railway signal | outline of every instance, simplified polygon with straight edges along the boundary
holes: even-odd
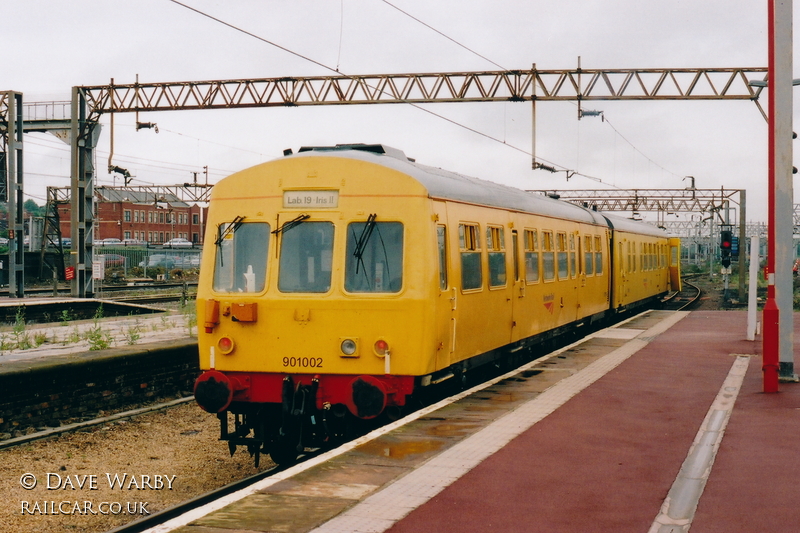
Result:
[[[732,231],[728,230],[722,230],[721,233],[720,243],[721,257],[721,263],[724,268],[728,268],[731,263],[731,255],[733,243],[733,238]]]

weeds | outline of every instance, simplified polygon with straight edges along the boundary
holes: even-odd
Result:
[[[29,334],[26,331],[26,327],[24,315],[24,310],[22,307],[18,307],[16,312],[15,321],[13,328],[13,333],[16,349],[25,350],[33,347]]]
[[[140,326],[137,320],[135,325],[129,326],[125,333],[125,337],[127,345],[134,345],[140,340],[141,336],[141,331]]]
[[[96,324],[94,328],[89,329],[86,334],[86,339],[89,344],[90,351],[97,351],[106,349],[110,347],[113,341],[112,336],[107,332],[103,331],[99,324]]]
[[[35,347],[37,347],[48,342],[48,336],[43,332],[35,332],[33,342]]]

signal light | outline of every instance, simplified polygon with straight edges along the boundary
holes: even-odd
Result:
[[[731,253],[733,242],[733,238],[732,231],[728,230],[722,230],[721,233],[720,243],[721,257],[722,266],[726,268],[730,267],[731,261]]]

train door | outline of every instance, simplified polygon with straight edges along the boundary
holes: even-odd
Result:
[[[614,303],[614,307],[620,307],[623,303],[627,294],[628,278],[627,272],[630,267],[631,256],[628,252],[631,244],[625,239],[619,239],[618,244],[618,250],[617,261],[618,267],[616,272],[618,281],[617,285],[616,301]]]
[[[449,259],[449,229],[446,223],[447,218],[443,209],[441,213],[437,213],[438,219],[436,226],[436,239],[439,289],[436,310],[436,332],[438,340],[435,365],[438,370],[450,364],[452,354],[455,349],[456,315],[458,300],[457,290],[451,278]]]
[[[668,240],[669,250],[669,266],[670,288],[674,291],[681,291],[680,266],[680,239],[676,238],[671,238]]]
[[[512,230],[512,255],[511,253],[513,263],[512,272],[512,281],[513,285],[512,292],[512,317],[511,340],[513,342],[522,339],[524,331],[520,322],[522,317],[526,285],[522,273],[522,268],[520,248],[519,236],[517,230]]]

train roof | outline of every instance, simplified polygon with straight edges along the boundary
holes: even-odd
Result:
[[[666,235],[663,231],[651,225],[616,216],[604,214],[570,203],[546,197],[540,194],[530,193],[523,190],[417,163],[405,155],[401,150],[383,145],[349,144],[330,147],[302,147],[298,153],[289,157],[336,157],[349,158],[381,165],[411,176],[426,188],[431,198],[457,201],[572,220],[585,223],[613,227],[621,230],[662,236]]]

